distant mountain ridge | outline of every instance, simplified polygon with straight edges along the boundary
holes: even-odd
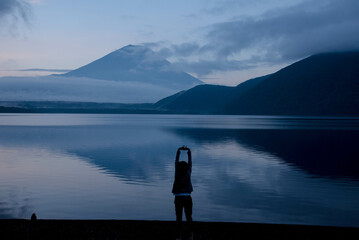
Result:
[[[359,51],[354,52],[328,53],[314,55],[282,69],[263,81],[254,88],[249,90],[237,98],[221,112],[235,114],[281,115],[359,115]]]
[[[251,79],[235,87],[224,86],[218,85],[200,85],[190,89],[186,91],[182,91],[178,93],[158,101],[155,105],[156,108],[164,109],[164,110],[177,113],[200,114],[220,114],[222,109],[223,109],[235,99],[242,94],[248,90],[252,88],[265,79],[270,75],[265,76]]]
[[[187,73],[182,71],[176,71],[171,69],[171,63],[165,59],[158,57],[155,52],[145,46],[137,45],[128,45],[120,49],[112,52],[103,57],[77,69],[61,75],[71,77],[83,77],[124,82],[143,82],[158,86],[179,90],[187,89],[199,84],[203,84],[203,82]]]
[[[107,103],[70,101],[35,101],[30,103],[23,100],[3,102],[0,112],[40,112],[113,113],[155,113],[196,114],[221,114],[244,115],[279,115],[312,116],[359,116],[359,51],[348,52],[326,53],[311,56],[290,65],[272,74],[248,80],[235,87],[202,84],[186,90],[179,91],[173,95],[167,96],[176,91],[172,91],[163,98],[155,103],[149,103],[145,104],[129,102]],[[119,60],[126,52],[132,56],[135,60],[126,62],[127,66],[121,66],[126,69],[130,67],[138,69],[142,68],[147,69],[158,66],[166,66],[168,62],[152,58],[152,53],[145,49],[129,47],[109,54]],[[135,56],[147,56],[151,56],[148,63],[136,67],[139,61]],[[84,72],[79,68],[71,73],[80,77],[82,73],[89,73],[84,65]],[[98,80],[94,86],[98,87],[97,82],[110,82],[115,84],[110,87],[115,88],[117,84],[115,80],[107,81]],[[129,93],[138,99],[138,91]],[[110,59],[105,56],[105,61],[100,61],[95,64],[102,64]],[[12,83],[14,79],[1,79]],[[62,79],[58,79],[57,84],[63,84]],[[131,51],[137,51],[141,54],[132,54]],[[143,87],[146,92],[151,91],[147,87]],[[76,86],[83,86],[81,80]],[[77,80],[70,77],[68,81]],[[134,84],[137,90],[140,85]],[[95,67],[88,68],[94,71]],[[114,56],[119,54],[120,58]],[[101,90],[96,87],[96,91]],[[116,89],[116,94],[120,88]]]
[[[315,55],[308,57],[280,70],[276,73],[259,78],[249,80],[240,84],[236,87],[230,87],[211,85],[202,85],[160,100],[155,104],[158,108],[176,113],[217,114],[262,115],[306,115],[355,116],[359,116],[359,51],[348,52],[328,53]]]

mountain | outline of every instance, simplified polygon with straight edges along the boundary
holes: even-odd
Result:
[[[273,74],[253,88],[239,96],[223,109],[222,113],[231,114],[281,115],[359,115],[359,52],[342,52],[340,53],[329,53],[314,55],[293,64]]]
[[[128,45],[80,68],[63,74],[54,74],[46,76],[12,77],[0,77],[0,106],[2,101],[13,101],[17,102],[34,101],[59,102],[87,102],[110,103],[125,103],[129,104],[138,103],[152,103],[179,91],[188,89],[202,83],[201,81],[182,71],[175,71],[169,62],[165,59],[159,57],[158,54],[143,46],[138,46]]]
[[[8,107],[0,106],[0,113],[29,113],[30,111],[28,109],[15,107]]]
[[[218,85],[200,85],[192,88],[186,91],[182,91],[159,101],[154,105],[156,108],[176,113],[208,114],[218,114],[235,99],[239,96],[255,86],[262,81],[270,75],[265,76],[256,78],[248,80],[242,83],[235,87],[231,87]]]
[[[157,58],[154,52],[144,47],[129,45],[87,65],[63,75],[39,77],[0,77],[0,101],[26,102],[31,101],[47,101],[45,110],[53,112],[61,110],[62,112],[75,111],[98,112],[100,108],[107,112],[139,112],[205,114],[273,115],[336,116],[359,116],[359,51],[328,53],[314,55],[299,61],[284,68],[275,73],[246,81],[234,87],[215,85],[199,85],[184,91],[185,86],[192,86],[202,82],[183,72],[177,72],[170,70],[170,62]],[[45,106],[37,104],[29,106],[21,104],[10,105],[6,103],[0,111],[5,112],[38,111]],[[72,102],[131,103],[126,105],[110,105],[79,104],[71,108]],[[119,77],[128,74],[128,78]],[[138,103],[155,103],[144,105]]]
[[[145,46],[133,45],[128,45],[86,65],[62,75],[68,77],[83,77],[122,82],[141,82],[151,84],[157,86],[178,90],[182,90],[190,88],[203,82],[196,78],[182,71],[176,71],[171,69],[171,63],[165,59],[161,58],[153,51]]]
[[[181,92],[159,101],[155,104],[158,108],[170,111],[176,113],[196,113],[205,114],[209,113],[220,114],[259,115],[313,115],[340,116],[359,116],[359,51],[348,52],[326,53],[311,56],[282,69],[273,74],[258,78],[249,80],[235,87],[230,87],[211,85],[201,85],[188,90]]]

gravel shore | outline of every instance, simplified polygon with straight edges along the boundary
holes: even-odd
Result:
[[[34,221],[18,219],[12,220],[0,220],[0,239],[120,239],[124,240],[131,239],[175,239],[175,235],[176,223],[172,221],[138,221],[116,220],[38,220]],[[194,222],[193,229],[193,235],[195,240],[204,239],[208,240],[213,239],[277,239],[336,239],[341,240],[348,239],[359,239],[359,228],[339,227],[311,226],[274,224],[242,223],[206,222]],[[186,226],[184,226],[184,232],[186,232]]]

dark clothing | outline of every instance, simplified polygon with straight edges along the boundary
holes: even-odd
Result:
[[[185,162],[179,162],[180,154],[180,149],[177,150],[175,165],[175,179],[173,184],[172,193],[175,194],[175,199],[174,201],[175,205],[177,228],[177,237],[179,238],[181,236],[183,208],[184,210],[189,229],[192,231],[192,209],[193,205],[192,198],[190,194],[193,190],[191,179],[192,165],[191,150],[187,149],[188,160],[187,167]],[[179,195],[183,193],[185,195]]]
[[[183,208],[184,210],[187,222],[187,226],[188,228],[191,232],[193,231],[192,220],[192,210],[193,204],[191,196],[190,195],[188,196],[175,196],[175,200],[174,201],[175,205],[176,217],[176,234],[177,238],[180,238],[182,230],[182,222]]]
[[[193,189],[191,181],[192,163],[191,152],[187,150],[188,158],[188,169],[185,173],[181,174],[178,169],[179,160],[180,154],[180,150],[178,150],[176,155],[175,166],[175,180],[173,185],[172,192],[173,194],[186,193],[190,193],[194,190]]]
[[[175,196],[175,201],[174,199],[176,214],[176,221],[180,222],[182,221],[183,209],[184,209],[185,214],[187,222],[192,222],[192,208],[193,204],[191,196]]]

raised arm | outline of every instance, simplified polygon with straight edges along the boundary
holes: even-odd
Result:
[[[183,147],[179,148],[178,149],[176,155],[175,161],[175,165],[176,167],[178,163],[180,158],[180,152],[182,148]]]
[[[192,168],[192,160],[191,151],[188,147],[187,149],[188,160],[188,164],[191,171]]]
[[[187,150],[188,160],[188,164],[191,171],[192,165],[192,160],[191,151],[188,147],[184,146],[183,146],[179,148],[178,149],[176,154],[175,165],[176,167],[179,162],[181,150]]]

